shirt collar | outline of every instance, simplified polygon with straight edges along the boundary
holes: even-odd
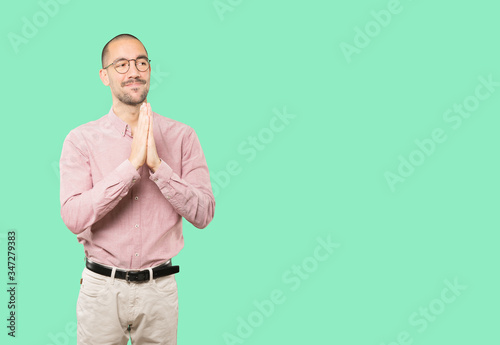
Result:
[[[127,135],[132,138],[131,134],[131,130],[129,125],[115,114],[112,107],[111,108],[107,116],[108,119],[111,123],[114,128],[116,128],[119,133],[122,137],[126,135]]]

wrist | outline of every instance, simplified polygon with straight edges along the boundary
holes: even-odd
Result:
[[[151,167],[151,169],[153,172],[154,174],[160,166],[162,161],[161,158],[158,158],[157,162]]]
[[[133,165],[136,170],[138,170],[140,168],[140,164],[138,164],[133,160],[129,158],[130,159],[128,159],[131,164]]]

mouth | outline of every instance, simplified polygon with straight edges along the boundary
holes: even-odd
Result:
[[[143,85],[142,83],[133,83],[125,85],[125,87],[137,87]]]

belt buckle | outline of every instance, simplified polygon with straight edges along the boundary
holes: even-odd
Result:
[[[128,282],[132,282],[135,280],[130,280],[129,273],[137,273],[141,271],[138,270],[134,270],[136,271],[126,271],[125,278],[126,281]]]

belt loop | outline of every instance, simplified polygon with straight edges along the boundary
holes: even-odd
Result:
[[[153,280],[153,272],[151,267],[146,268],[148,269],[150,277],[150,280],[148,281],[152,282]]]
[[[114,285],[115,277],[116,267],[112,267],[111,278],[111,284]]]

